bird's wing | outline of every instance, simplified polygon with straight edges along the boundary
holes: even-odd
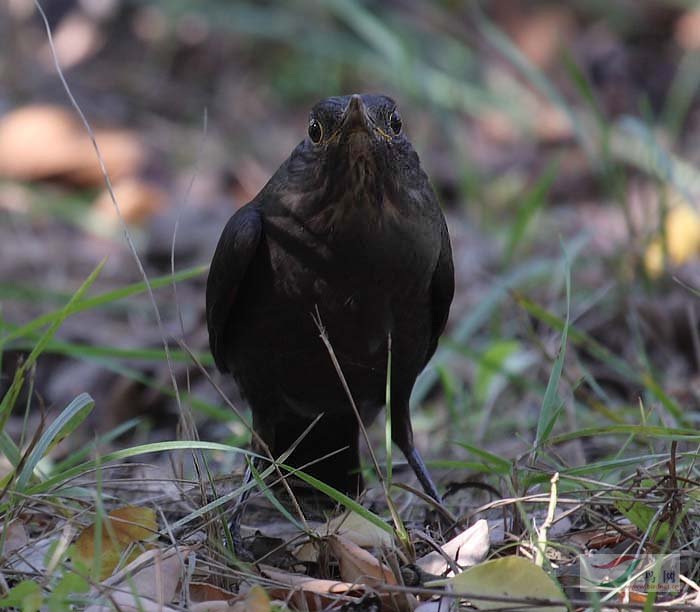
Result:
[[[261,214],[257,205],[250,203],[240,209],[230,218],[221,235],[210,266],[206,290],[206,311],[210,348],[218,368],[221,372],[227,372],[225,341],[225,334],[231,318],[234,314],[236,301],[260,242],[263,226]]]
[[[441,218],[441,250],[431,283],[432,332],[431,339],[425,363],[431,358],[435,351],[440,337],[446,325],[450,307],[454,293],[454,270],[451,246],[446,224],[444,218]]]

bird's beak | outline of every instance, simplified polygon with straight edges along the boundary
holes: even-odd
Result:
[[[354,132],[361,131],[371,133],[371,125],[366,110],[365,106],[360,95],[354,93],[343,113],[342,130],[346,135]]]

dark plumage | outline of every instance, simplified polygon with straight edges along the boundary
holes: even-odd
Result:
[[[297,467],[344,447],[348,449],[305,470],[344,492],[357,493],[362,484],[359,475],[358,424],[313,318],[318,312],[365,423],[371,422],[384,405],[387,376],[387,340],[391,334],[393,363],[391,375],[392,436],[431,497],[440,498],[414,445],[408,402],[416,378],[433,354],[446,322],[454,288],[452,256],[445,220],[416,153],[404,135],[394,100],[377,94],[326,98],[311,110],[308,137],[299,144],[258,195],[233,215],[224,229],[212,261],[207,286],[207,319],[211,349],[218,368],[233,375],[252,408],[254,428],[277,457],[286,450],[320,413],[325,414],[286,461]]]

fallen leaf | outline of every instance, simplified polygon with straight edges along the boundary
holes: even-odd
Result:
[[[452,578],[450,584],[456,593],[463,593],[469,596],[480,596],[488,599],[474,599],[473,603],[477,608],[482,610],[513,607],[502,598],[525,599],[543,599],[562,603],[562,606],[528,606],[529,612],[566,612],[566,600],[560,588],[544,570],[527,559],[512,556],[488,561],[472,567]],[[499,598],[498,602],[494,600],[489,601],[488,598]]]
[[[214,601],[210,601],[194,603],[188,608],[192,612],[245,612],[245,601],[238,601],[216,600]]]
[[[302,544],[293,551],[294,556],[298,561],[306,563],[314,563],[318,561],[320,553],[318,542],[314,539],[310,539]]]
[[[161,610],[168,612],[175,609],[166,606],[174,599],[177,587],[184,573],[184,561],[193,550],[189,547],[181,547],[177,549],[171,549],[164,551],[157,549],[144,552],[128,565],[91,592],[92,598],[108,591],[111,599],[123,610],[130,611],[143,610],[147,612]],[[106,612],[114,609],[110,605],[96,604],[87,608],[86,612]]]
[[[433,600],[421,603],[414,609],[414,612],[448,612],[453,609],[449,601],[446,601],[442,599],[437,600]]]
[[[679,45],[689,51],[694,51],[700,48],[700,10],[696,9],[685,11],[676,23],[675,28],[674,37]]]
[[[441,547],[445,556],[436,551],[430,553],[417,560],[416,564],[427,573],[435,575],[443,575],[449,568],[444,556],[451,559],[461,568],[473,566],[483,561],[487,556],[490,546],[489,528],[486,520],[481,519],[469,528],[459,534]],[[454,575],[451,570],[446,576]]]
[[[188,586],[190,601],[198,603],[202,602],[219,601],[223,600],[228,601],[237,599],[238,595],[214,585],[202,582],[191,581]]]
[[[121,612],[179,612],[183,609],[163,605],[157,602],[151,601],[144,598],[136,597],[128,593],[122,592],[116,592],[110,595],[110,600],[114,605],[103,605],[97,604],[89,606],[85,609],[85,612],[113,612],[115,608]]]
[[[28,544],[29,540],[24,524],[20,519],[14,519],[8,523],[2,533],[2,537],[0,541],[4,540],[4,546],[1,552],[2,556],[6,558],[10,556],[14,552],[21,549]]]
[[[114,182],[123,177],[136,175],[145,162],[146,154],[144,147],[134,133],[128,130],[108,129],[97,129],[93,132],[110,179]],[[100,186],[104,184],[104,177],[100,168],[93,145],[88,136],[84,134],[81,138],[76,138],[75,146],[80,150],[79,162],[67,173],[65,179],[80,185],[89,185]],[[81,124],[80,129],[85,131]]]
[[[265,591],[260,585],[254,585],[249,591],[245,599],[245,610],[248,612],[269,612],[271,608],[270,598]]]
[[[413,595],[393,592],[381,592],[380,586],[372,587],[365,583],[360,583],[330,580],[317,579],[304,575],[284,572],[268,566],[260,566],[261,571],[264,576],[284,586],[269,587],[268,591],[272,597],[288,602],[293,607],[302,609],[315,610],[325,609],[341,602],[358,604],[368,593],[375,593],[382,602],[382,609],[394,612],[411,612],[417,606],[417,600]]]
[[[628,538],[635,538],[638,532],[634,525],[626,524],[617,524],[614,529],[606,526],[593,528],[572,533],[568,536],[569,542],[573,545],[585,549],[597,550],[603,548],[611,548]]]
[[[367,591],[366,586],[341,581],[317,579],[304,575],[285,572],[269,566],[261,565],[260,569],[263,576],[282,586],[269,586],[268,591],[272,597],[288,601],[295,607],[302,609],[323,609],[339,602],[357,602]]]
[[[371,585],[386,584],[395,585],[397,582],[392,570],[367,551],[361,548],[343,536],[333,535],[328,537],[330,548],[338,560],[341,578],[348,582]]]
[[[124,552],[135,542],[147,539],[157,530],[155,511],[149,508],[131,506],[116,509],[109,513],[102,523],[100,546],[99,579],[103,580],[110,576],[119,563]],[[85,565],[89,570],[95,566],[96,534],[96,524],[93,523],[82,531],[75,543],[75,555],[78,561]],[[133,550],[132,558],[139,554],[139,550]]]
[[[560,51],[563,46],[569,43],[571,36],[574,32],[575,21],[570,8],[556,4],[552,6],[532,7],[517,16],[509,25],[509,29],[514,42],[528,59],[539,68],[546,69],[551,66],[560,59]]]
[[[156,185],[137,178],[128,177],[113,183],[113,190],[122,217],[127,224],[140,225],[148,221],[156,214],[165,208],[167,201],[167,195],[163,189]],[[93,202],[94,215],[90,222],[91,227],[99,233],[103,233],[105,229],[111,231],[118,227],[119,221],[109,191],[105,190]]]
[[[354,512],[349,512],[329,520],[327,527],[327,533],[338,535],[352,542],[361,547],[368,548],[374,547],[379,548],[384,547],[389,548],[392,544],[392,536],[387,532],[360,515]]]
[[[664,254],[666,254],[670,263],[676,266],[681,265],[700,253],[700,216],[694,207],[688,205],[682,197],[674,193],[668,195],[670,207],[664,223],[664,236],[654,240],[647,249],[644,260],[646,271],[652,278],[656,278],[664,271]],[[665,237],[665,249],[663,240]]]
[[[104,39],[94,21],[76,11],[63,19],[53,34],[53,45],[60,64],[65,71],[93,56],[104,44]],[[54,60],[51,48],[48,44],[41,49],[40,58],[45,67],[53,70]]]
[[[12,525],[7,535],[4,554],[7,561],[6,566],[17,572],[36,574],[46,571],[51,552],[56,546],[56,536],[51,534],[29,539],[24,526],[20,520],[18,525]]]
[[[61,107],[48,105],[30,105],[11,111],[0,118],[0,176],[17,180],[36,180],[57,179],[88,186],[101,186],[104,180],[92,142],[84,127],[73,112]],[[137,173],[144,165],[146,158],[145,149],[136,134],[128,130],[107,130],[95,129],[94,134],[106,167],[112,180]]]

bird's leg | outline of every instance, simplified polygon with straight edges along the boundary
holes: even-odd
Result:
[[[426,494],[440,504],[442,503],[441,497],[418,450],[414,447],[413,434],[408,405],[408,402],[403,402],[397,406],[397,411],[392,410],[392,438],[404,455],[409,464],[413,470]]]
[[[442,505],[442,499],[418,450],[412,444],[408,449],[403,451],[406,458],[409,464],[413,470],[426,493],[438,503]]]
[[[253,561],[253,554],[244,546],[241,534],[241,522],[244,509],[252,488],[246,488],[237,500],[234,507],[229,525],[229,530],[232,538],[233,552],[241,561]],[[242,483],[242,487],[249,485],[253,478],[253,470],[251,465],[249,464],[246,469]],[[253,465],[257,460],[253,459]]]

